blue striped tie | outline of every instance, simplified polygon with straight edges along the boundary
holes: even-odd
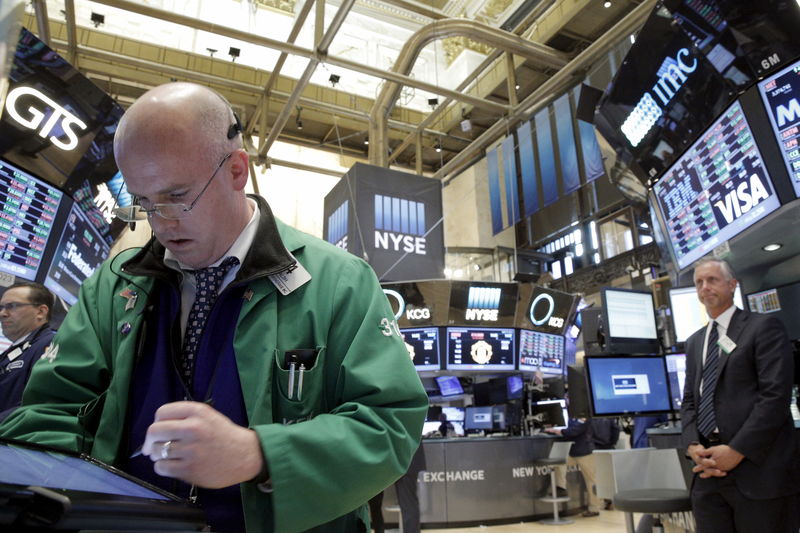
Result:
[[[232,256],[226,258],[218,267],[209,267],[194,271],[196,286],[196,293],[194,302],[188,316],[184,337],[183,350],[182,371],[185,382],[190,385],[193,371],[195,358],[200,342],[201,337],[212,307],[217,298],[220,285],[230,268],[239,263],[238,258]]]
[[[712,321],[711,330],[708,338],[706,359],[702,373],[702,391],[699,404],[697,422],[697,426],[699,433],[705,437],[712,433],[717,426],[715,417],[714,400],[719,356],[717,324]]]

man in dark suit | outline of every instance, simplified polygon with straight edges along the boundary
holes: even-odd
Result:
[[[739,310],[732,303],[737,282],[727,262],[705,258],[695,265],[694,280],[700,301],[704,304],[710,320],[708,325],[692,335],[687,342],[687,372],[681,413],[683,426],[682,437],[687,455],[695,462],[692,489],[692,504],[698,532],[770,533],[797,532],[795,498],[798,488],[798,461],[793,424],[789,408],[793,371],[792,355],[784,326],[775,317]]]

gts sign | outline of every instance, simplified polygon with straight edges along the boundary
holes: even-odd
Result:
[[[66,109],[36,89],[30,87],[20,86],[10,91],[7,96],[6,103],[6,109],[12,119],[25,128],[37,131],[40,137],[47,138],[57,147],[66,151],[73,150],[78,144],[78,132],[89,128],[86,124]],[[61,130],[68,140],[66,142],[62,139],[62,135],[50,135],[53,129],[60,123]],[[22,97],[34,102],[21,112],[18,107],[25,107],[18,102]],[[51,115],[46,119],[49,106],[53,110]]]

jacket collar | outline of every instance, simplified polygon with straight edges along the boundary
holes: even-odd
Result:
[[[295,251],[302,247],[302,243],[297,239],[291,229],[276,220],[267,202],[259,195],[247,195],[259,204],[260,216],[255,238],[236,277],[236,281],[248,280],[277,273],[288,269],[294,265],[296,261],[288,250]],[[147,276],[177,282],[178,273],[163,264],[165,247],[152,236],[149,242],[130,259],[122,264],[122,270],[129,274]]]

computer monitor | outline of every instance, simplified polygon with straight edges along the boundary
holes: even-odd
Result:
[[[569,393],[569,400],[568,410],[570,418],[588,418],[591,414],[589,403],[588,390],[586,384],[586,379],[584,367],[576,365],[569,365],[567,368],[567,381]]]
[[[553,400],[543,400],[532,404],[532,414],[536,417],[541,419],[542,425],[551,426],[557,429],[563,429],[567,427],[569,418],[565,399],[555,399]]]
[[[64,195],[59,189],[34,176],[20,167],[0,159],[0,239],[0,271],[27,280],[34,280],[40,268],[47,243],[54,232],[54,223],[58,209]]]
[[[400,330],[407,349],[417,371],[427,370],[437,370],[441,369],[438,328],[434,327],[427,327],[425,328],[404,328]]]
[[[446,376],[437,376],[435,379],[441,396],[455,396],[465,393],[458,377],[448,375]]]
[[[671,400],[665,358],[657,356],[623,356],[619,357],[597,356],[586,356],[585,361],[590,402],[593,416],[619,416],[664,413],[671,411]]]
[[[506,431],[508,423],[507,412],[507,406],[508,405],[504,404],[492,406],[492,420],[493,422],[492,429],[496,431]]]
[[[506,377],[506,395],[509,400],[522,399],[523,395],[523,388],[524,384],[523,379],[521,375],[512,375]]]
[[[671,394],[671,404],[673,411],[679,412],[681,408],[686,375],[686,356],[684,353],[666,354],[665,359],[669,381],[669,385]]]
[[[482,328],[448,327],[446,331],[447,339],[447,356],[446,369],[451,370],[508,370],[513,371],[515,367],[514,357],[515,351],[515,333],[513,328]]]
[[[563,374],[563,366],[565,343],[564,336],[523,329],[519,333],[518,369],[525,371],[535,371],[539,370],[543,373],[558,374]]]
[[[479,430],[490,431],[493,429],[493,410],[492,406],[466,407],[464,426],[465,431],[481,431]]]
[[[649,354],[656,353],[661,349],[657,331],[654,306],[651,292],[612,288],[602,288],[603,313],[605,318],[606,352],[613,354]]]
[[[448,421],[453,422],[463,422],[465,419],[465,408],[444,406],[441,409],[441,413],[446,416]]]
[[[669,291],[671,311],[677,343],[683,343],[695,332],[708,323],[708,316],[705,307],[699,300],[695,286],[672,288]],[[738,283],[734,295],[734,303],[740,310],[744,308],[741,290]]]
[[[472,388],[475,406],[487,406],[505,403],[509,400],[508,395],[508,383],[504,376],[499,378],[494,378],[484,382],[474,382]]]

